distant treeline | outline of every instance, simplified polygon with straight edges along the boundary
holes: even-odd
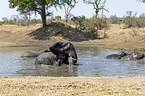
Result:
[[[68,23],[74,25],[75,25],[76,29],[79,29],[80,31],[85,30],[92,32],[95,32],[97,30],[101,30],[105,28],[108,28],[108,24],[123,24],[123,22],[125,26],[124,27],[124,28],[139,27],[137,28],[145,27],[145,14],[141,14],[138,18],[136,15],[137,14],[133,15],[131,14],[134,12],[130,11],[127,11],[127,16],[125,16],[121,18],[120,18],[115,15],[111,15],[110,18],[106,18],[106,16],[101,17],[99,18],[95,16],[94,16],[90,18],[86,18],[85,16],[81,16],[75,17],[75,16],[68,20]],[[34,24],[32,25],[37,24],[41,24],[42,22],[42,20],[38,19],[30,19],[30,17],[26,16],[24,16],[20,18],[19,17],[18,15],[14,15],[9,19],[5,17],[2,18],[3,21],[0,22],[0,25],[5,24],[10,24],[24,26],[28,26]],[[65,22],[65,20],[61,19],[61,16],[57,16],[53,17],[49,18],[51,19],[47,19],[47,23],[50,23],[52,21],[61,21]]]

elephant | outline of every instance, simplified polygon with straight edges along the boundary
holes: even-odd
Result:
[[[144,54],[137,52],[133,52],[129,54],[130,53],[120,52],[117,54],[112,54],[105,57],[108,59],[121,59],[126,60],[139,59],[143,59],[145,56]]]
[[[51,52],[46,52],[41,54],[36,58],[35,63],[37,65],[43,64],[46,65],[50,65],[57,66],[61,66],[63,62],[63,59],[58,57],[58,56],[54,54]]]
[[[38,65],[39,64],[49,65],[60,66],[63,64],[69,64],[68,58],[70,57],[72,60],[74,65],[75,64],[77,63],[77,54],[73,45],[69,42],[65,43],[61,42],[57,42],[51,45],[50,46],[48,50],[50,50],[50,52],[45,52],[41,54],[36,58],[35,63],[36,64]]]
[[[143,59],[145,56],[144,54],[137,52],[134,52],[130,53],[130,54],[128,58],[128,60],[137,59]]]
[[[123,52],[120,52],[116,54],[107,55],[106,58],[109,59],[120,59],[125,56],[127,56],[127,53]]]

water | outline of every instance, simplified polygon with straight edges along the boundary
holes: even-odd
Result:
[[[77,65],[59,66],[61,67],[49,66],[45,66],[47,65],[41,66],[35,66],[35,58],[21,58],[21,54],[25,52],[26,51],[37,51],[42,49],[44,48],[30,47],[31,48],[25,47],[7,47],[5,48],[0,48],[0,77],[9,76],[94,76],[108,76],[106,77],[115,76],[145,76],[145,61],[143,60],[133,60],[129,61],[110,59],[105,59],[105,56],[110,54],[117,53],[120,51],[118,50],[105,49],[93,48],[76,48],[76,49],[78,56],[78,61]]]

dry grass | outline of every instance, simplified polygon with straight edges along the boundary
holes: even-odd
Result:
[[[37,25],[35,26],[31,26],[28,28],[27,26],[23,26],[9,25],[4,25],[0,26],[0,46],[15,46],[19,45],[17,46],[21,45],[25,45],[29,42],[33,41],[32,38],[26,35],[27,33],[41,27],[42,26]]]
[[[0,92],[2,96],[89,96],[106,96],[104,95],[111,96],[109,95],[114,96],[143,96],[145,93],[145,77],[1,77],[0,80]]]
[[[109,30],[106,31],[107,38],[103,39],[97,39],[91,40],[93,39],[87,40],[83,40],[80,42],[70,41],[76,46],[82,46],[97,47],[101,47],[108,48],[117,49],[138,50],[145,50],[145,28],[137,28],[123,29],[124,24],[111,24]],[[47,35],[45,32],[49,31],[51,32],[55,31],[55,32],[59,30],[58,27],[55,30],[55,26],[51,27],[46,30],[41,29],[42,26],[40,25],[30,26],[29,28],[25,26],[6,25],[2,25],[1,27],[0,25],[0,46],[31,46],[36,45],[43,46],[47,46],[57,41],[62,41],[66,42],[71,40],[76,37],[76,39],[80,40],[84,37],[78,35],[73,32],[71,32],[69,33],[70,37],[70,40],[67,40],[69,39],[63,37],[63,35],[61,36],[52,36],[47,40],[38,40],[34,39],[33,40],[34,36],[30,37],[31,36],[27,34],[33,33],[35,32],[38,36],[40,32],[41,31],[45,31],[43,32]],[[61,27],[61,29],[59,29],[64,31],[62,33],[65,35],[67,33],[68,29],[68,27],[65,28],[67,29]],[[100,36],[102,36],[104,35],[104,31],[102,30],[99,31]],[[39,29],[40,27],[40,30],[36,30]],[[60,25],[56,25],[58,26]],[[73,35],[74,34],[76,35]],[[82,38],[79,38],[80,37]]]
[[[119,25],[113,24],[115,25],[111,25],[110,29],[107,32],[107,33],[109,36],[108,40],[111,42],[109,42],[110,44],[110,48],[123,49],[133,50],[136,49],[141,50],[145,50],[144,47],[145,49],[145,28],[137,28],[123,29],[123,26],[125,25]],[[107,43],[107,40],[106,41]]]
[[[124,29],[123,26],[125,25],[121,24],[120,25],[118,24],[111,24],[109,28],[110,29],[106,31],[107,37],[108,38],[98,40],[98,39],[95,40],[85,41],[78,43],[77,44],[81,46],[83,46],[83,44],[85,44],[92,47],[101,47],[115,49],[131,50],[138,50],[145,51],[145,28],[136,28]],[[104,34],[104,31],[102,30],[98,32],[102,35]]]

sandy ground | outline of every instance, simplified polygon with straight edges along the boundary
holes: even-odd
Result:
[[[144,96],[145,92],[145,77],[1,77],[0,80],[0,92],[1,96]]]
[[[134,50],[140,50],[144,51],[145,49],[145,28],[137,28],[123,29],[124,24],[117,25],[119,24],[111,24],[109,28],[105,33],[107,36],[107,38],[103,39],[89,39],[76,42],[74,41],[70,41],[70,39],[69,38],[65,38],[61,36],[50,36],[48,40],[44,40],[32,39],[35,37],[27,34],[31,34],[34,32],[38,34],[46,29],[38,30],[37,32],[37,29],[41,29],[41,25],[37,25],[31,26],[29,28],[26,26],[5,25],[0,26],[0,46],[47,46],[57,41],[70,42],[71,42],[76,46],[82,46],[97,47],[101,47],[115,49]],[[99,34],[101,38],[102,38],[104,34],[104,30],[99,30]],[[79,34],[76,33],[76,34],[77,35],[72,38],[71,39],[72,35],[70,36],[71,40],[76,37],[76,39],[80,39],[78,38],[83,36],[81,36],[75,37]],[[42,36],[47,35],[46,32],[43,32],[43,34],[39,35]],[[47,29],[46,30],[49,31],[51,32],[49,33],[55,33],[51,30],[48,30],[51,28]],[[53,30],[56,31],[59,29],[57,27],[57,30]],[[74,35],[75,35],[75,33],[71,33]],[[67,31],[65,34],[67,33],[68,35]]]
[[[145,77],[139,77],[141,76],[135,77],[41,77],[37,76],[39,77],[0,77],[0,96],[54,96],[67,96],[65,95],[74,96],[89,96],[87,95],[94,96],[144,96],[145,92]],[[103,39],[88,40],[79,42],[70,41],[60,36],[51,36],[49,40],[39,40],[33,39],[33,35],[31,38],[28,34],[36,30],[42,26],[40,25],[31,26],[28,28],[25,26],[6,25],[2,25],[1,27],[0,25],[0,47],[21,46],[39,46],[37,47],[43,46],[47,46],[57,41],[70,42],[71,42],[76,46],[99,47],[116,49],[125,50],[133,50],[131,51],[137,50],[142,52],[145,53],[145,28],[139,28],[123,29],[123,25],[110,25],[110,29],[106,31],[107,38]],[[99,30],[100,37],[104,35],[104,30]]]

